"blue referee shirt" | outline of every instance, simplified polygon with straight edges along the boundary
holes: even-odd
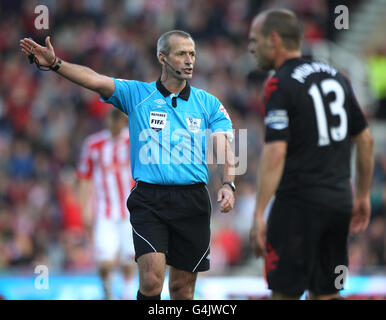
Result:
[[[210,134],[216,132],[224,132],[229,138],[233,137],[232,123],[225,109],[217,98],[203,90],[192,87],[186,81],[186,86],[177,96],[169,92],[162,84],[160,80],[149,83],[139,81],[114,79],[115,85],[115,91],[110,98],[101,97],[102,101],[112,104],[129,116],[131,163],[132,173],[134,180],[163,185],[185,185],[203,182],[207,185],[209,176],[206,158]]]

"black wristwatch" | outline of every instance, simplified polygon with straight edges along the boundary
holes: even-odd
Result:
[[[234,193],[236,189],[236,188],[235,184],[233,183],[235,182],[223,182],[223,187],[225,185],[229,185],[231,188]]]
[[[60,69],[62,62],[62,60],[60,58],[56,57],[54,63],[52,64],[55,64],[55,61],[56,63],[55,67],[50,66],[49,68],[53,71],[56,72]],[[56,61],[57,60],[57,63]]]

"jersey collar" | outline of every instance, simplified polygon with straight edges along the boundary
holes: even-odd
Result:
[[[190,89],[190,85],[187,80],[186,83],[186,84],[183,90],[176,96],[186,101],[188,101],[190,95],[191,87]],[[156,83],[156,86],[157,88],[165,98],[169,96],[172,93],[167,89],[166,89],[159,78]]]
[[[295,58],[290,58],[284,61],[283,63],[276,71],[280,69],[286,65],[291,63],[299,61],[304,60],[303,57],[293,57]]]

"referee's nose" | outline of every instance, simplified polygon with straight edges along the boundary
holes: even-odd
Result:
[[[189,54],[188,53],[185,57],[185,65],[189,66],[190,68],[193,64],[193,60],[194,60],[192,56]]]

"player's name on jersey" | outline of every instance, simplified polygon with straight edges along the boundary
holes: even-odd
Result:
[[[313,62],[309,63],[305,63],[300,65],[296,67],[291,75],[292,78],[300,82],[300,83],[304,83],[306,78],[311,75],[311,74],[316,73],[324,72],[334,76],[337,74],[337,70],[327,64],[326,64],[322,62]]]

